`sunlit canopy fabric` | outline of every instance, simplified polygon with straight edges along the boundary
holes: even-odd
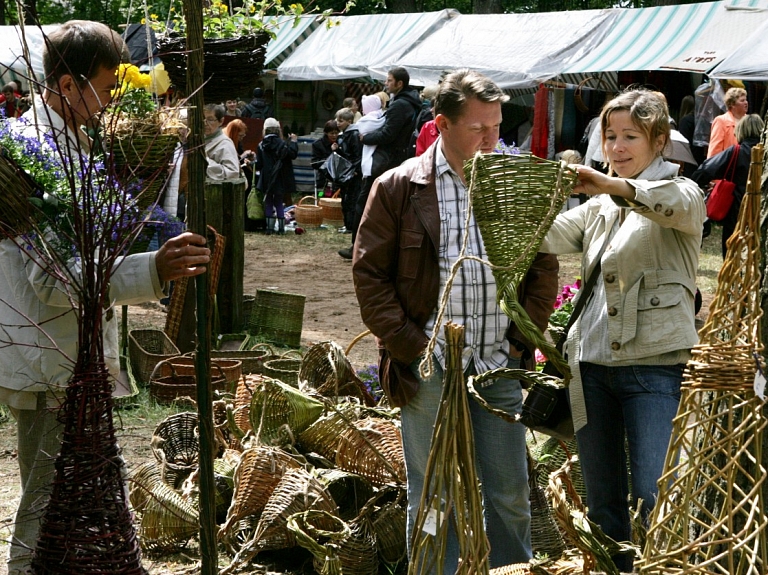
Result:
[[[709,77],[720,79],[733,79],[757,81],[768,81],[768,21],[766,21],[734,51],[708,73]]]
[[[675,69],[703,72],[711,68],[731,52],[768,17],[765,0],[729,0],[724,1],[618,10],[619,14],[610,31],[595,48],[567,61],[562,70],[563,74],[643,70]]]
[[[371,76],[371,66],[378,62],[397,62],[405,54],[450,20],[459,16],[458,11],[448,9],[437,12],[402,14],[384,14],[342,17],[338,19],[340,23],[329,28],[322,26],[315,30],[278,68],[278,79],[283,80],[334,80],[358,78]],[[377,77],[382,78],[387,77],[385,72]]]
[[[617,14],[616,10],[588,10],[580,11],[526,14],[462,15],[434,31],[428,38],[398,58],[383,59],[371,65],[370,70],[378,76],[385,76],[388,69],[395,65],[403,66],[408,70],[415,85],[426,85],[437,81],[442,71],[459,68],[470,68],[484,73],[504,89],[531,87],[558,74],[565,59],[587,52],[605,36]]]

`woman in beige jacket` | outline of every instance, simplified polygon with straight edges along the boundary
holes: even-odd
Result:
[[[677,176],[678,167],[660,157],[670,135],[667,104],[659,94],[644,90],[630,90],[607,103],[600,117],[603,153],[610,170],[608,176],[586,166],[576,166],[580,178],[574,192],[593,196],[587,203],[558,216],[541,249],[553,253],[582,253],[582,278],[586,279],[597,264],[601,266],[600,275],[584,311],[567,337],[566,352],[574,376],[569,389],[580,457],[586,485],[589,515],[616,541],[630,541],[627,456],[632,477],[632,502],[642,498],[644,518],[653,506],[679,400],[683,369],[698,338],[694,324],[695,282],[705,209],[703,197],[696,183]],[[620,571],[631,571],[632,557],[615,556]]]

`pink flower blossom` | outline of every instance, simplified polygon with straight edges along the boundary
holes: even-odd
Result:
[[[547,359],[547,357],[537,348],[534,355],[535,359],[537,363],[546,363]]]

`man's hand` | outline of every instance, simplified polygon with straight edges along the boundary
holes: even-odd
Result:
[[[205,264],[210,262],[210,250],[205,247],[206,240],[203,236],[189,232],[186,232],[167,241],[156,253],[155,261],[159,279],[164,282],[200,275],[206,271]]]

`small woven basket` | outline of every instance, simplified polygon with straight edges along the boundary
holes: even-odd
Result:
[[[406,480],[403,450],[400,430],[393,420],[372,417],[357,422],[341,435],[336,456],[336,465],[343,470],[364,476],[375,485],[404,484]]]
[[[295,219],[298,224],[304,227],[319,227],[323,222],[323,208],[315,203],[315,198],[311,196],[305,196],[299,200],[295,207]]]
[[[305,303],[305,295],[288,293],[271,290],[259,289],[257,293],[249,327],[251,333],[275,344],[298,348],[301,343],[301,336]]]
[[[161,479],[175,489],[180,488],[185,478],[197,468],[199,455],[199,444],[197,427],[198,423],[198,415],[193,412],[181,412],[168,417],[155,428],[151,443],[152,450],[159,465]]]
[[[407,511],[404,503],[405,499],[405,491],[398,488],[396,497],[376,508],[373,513],[372,520],[372,526],[376,536],[378,552],[382,561],[389,564],[397,564],[405,557],[407,550],[406,534],[407,530]]]
[[[139,384],[145,386],[149,384],[150,378],[156,366],[160,362],[180,355],[180,351],[166,333],[160,330],[152,329],[135,329],[129,331],[128,339],[129,357],[134,376]]]
[[[263,374],[267,377],[281,381],[295,388],[299,388],[299,373],[302,363],[301,359],[282,358],[269,360],[264,363]]]
[[[301,466],[299,462],[285,451],[275,448],[264,446],[259,446],[244,451],[234,474],[234,492],[231,505],[227,513],[226,520],[220,529],[219,536],[232,542],[237,531],[237,525],[240,520],[252,515],[259,516],[264,508],[272,493],[288,470],[297,469]]]
[[[327,226],[332,227],[340,227],[344,225],[343,213],[341,205],[342,201],[341,198],[326,198],[324,197],[319,199],[319,204],[322,209],[323,219],[322,223]]]
[[[342,396],[351,396],[359,399],[369,406],[374,406],[376,401],[365,388],[362,382],[355,372],[343,349],[331,340],[313,345],[304,356],[298,376],[302,389],[313,389],[321,395],[332,398]]]
[[[276,445],[293,444],[297,435],[304,430],[320,416],[323,410],[323,404],[298,390],[277,380],[266,379],[254,389],[250,407],[250,422],[255,435],[259,442],[266,445]]]
[[[157,480],[150,484],[142,486],[144,501],[141,511],[136,510],[140,519],[138,535],[143,550],[149,554],[156,555],[177,552],[199,531],[199,513],[192,502],[184,498],[164,482]]]

